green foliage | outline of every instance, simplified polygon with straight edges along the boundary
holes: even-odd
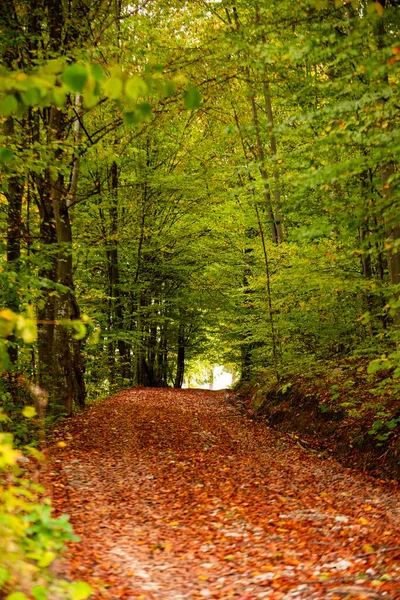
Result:
[[[79,92],[83,91],[89,75],[88,69],[83,65],[75,63],[66,67],[62,75],[62,79],[64,83],[68,86],[70,90]]]
[[[5,241],[2,302],[16,315],[34,305],[57,361],[36,341],[26,347],[14,320],[1,319],[0,326],[11,334],[0,348],[1,357],[10,352],[14,368],[43,381],[57,399],[63,394],[60,382],[80,364],[73,386],[84,377],[93,394],[131,385],[174,385],[180,360],[191,370],[213,361],[233,364],[247,376],[286,381],[289,374],[326,372],[332,364],[350,360],[372,360],[369,373],[376,398],[398,393],[399,291],[395,263],[399,256],[399,14],[393,2],[370,3],[367,11],[359,2],[251,2],[244,0],[233,6],[218,3],[186,2],[177,11],[176,4],[155,2],[154,9],[130,13],[128,3],[120,3],[121,19],[105,20],[103,29],[89,2],[87,18],[73,25],[67,20],[61,26],[65,45],[38,46],[22,10],[17,13],[26,27],[18,42],[4,24],[4,47],[8,68],[0,73],[0,87],[4,126],[0,156],[4,169],[1,223],[5,239],[20,245],[19,258],[13,258],[13,244]],[[320,406],[343,406],[355,412],[356,387],[339,385]],[[47,381],[41,365],[59,369],[56,382]],[[50,36],[48,16],[38,7],[37,20]],[[81,321],[77,305],[94,319],[92,324]],[[61,323],[68,328],[63,343],[57,326]],[[61,238],[62,224],[71,226],[67,239]],[[68,216],[54,228],[58,213]],[[97,8],[107,14],[107,5],[100,1]],[[96,346],[86,343],[88,330]],[[54,192],[61,185],[61,201]]]
[[[381,417],[373,422],[372,426],[368,433],[381,443],[377,445],[382,445],[382,443],[387,441],[395,432],[396,428],[400,425],[400,417],[394,417],[384,412],[378,412],[377,415]]]
[[[187,109],[198,109],[201,104],[201,95],[197,88],[190,84],[189,84],[187,89],[184,94],[184,103]]]
[[[44,489],[25,477],[24,473],[17,464],[24,455],[14,448],[12,434],[0,433],[0,589],[7,594],[7,600],[18,600],[32,598],[39,600],[56,597],[61,599],[82,600],[89,597],[92,590],[85,582],[72,583],[59,579],[49,570],[54,560],[63,550],[65,543],[79,540],[74,536],[67,514],[57,518],[52,516],[52,510],[49,499],[43,498]],[[35,452],[37,458],[41,456]],[[33,411],[29,411],[30,417]]]

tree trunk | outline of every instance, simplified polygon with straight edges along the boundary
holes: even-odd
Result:
[[[55,314],[54,343],[53,349],[55,373],[54,374],[57,387],[57,396],[52,398],[54,406],[61,405],[63,410],[69,415],[71,414],[74,400],[79,406],[84,406],[86,396],[83,375],[83,368],[80,350],[80,345],[73,337],[73,333],[62,321],[80,318],[78,305],[73,297],[72,233],[71,223],[67,203],[67,193],[64,187],[62,174],[58,174],[57,178],[49,177],[50,195],[54,214],[58,245],[56,282],[69,289],[58,293],[55,304]],[[57,108],[52,108],[50,114],[50,130],[58,141],[65,136],[65,114]]]
[[[119,336],[124,335],[124,320],[122,298],[120,286],[120,278],[118,254],[118,170],[117,163],[114,160],[111,167],[111,191],[112,197],[110,211],[110,219],[111,233],[110,237],[111,249],[109,250],[110,274],[110,291],[112,312],[115,316],[114,323],[114,330],[117,331],[117,342],[119,357],[119,368],[120,374],[123,378],[127,378],[129,374],[130,360],[127,343]]]
[[[283,242],[283,232],[280,213],[281,209],[281,185],[279,169],[277,161],[277,145],[274,130],[274,124],[272,106],[270,92],[269,82],[265,74],[264,76],[263,85],[265,105],[268,118],[268,126],[272,158],[274,162],[273,168],[274,180],[274,205],[275,215],[276,233],[278,242]]]
[[[178,332],[178,344],[177,353],[176,374],[174,384],[174,388],[181,388],[183,383],[184,376],[185,362],[185,324],[182,315],[181,315]]]
[[[9,268],[14,271],[19,271],[19,261],[21,253],[21,218],[23,187],[22,183],[18,177],[11,177],[8,182],[8,186],[5,195],[8,203],[7,212],[7,232],[6,255]],[[18,348],[15,336],[9,336],[8,353],[11,364],[16,365],[18,360]],[[19,312],[19,300],[16,292],[13,291],[8,293],[8,308],[17,313]],[[4,123],[3,130],[5,136],[14,137],[15,133],[14,118],[8,117]]]
[[[268,175],[265,164],[265,156],[263,143],[259,124],[258,113],[254,95],[251,98],[251,102],[254,128],[256,137],[259,168],[263,183],[264,200],[270,222],[271,232],[271,238],[273,243],[278,243],[279,239],[275,215],[272,205],[270,188]]]

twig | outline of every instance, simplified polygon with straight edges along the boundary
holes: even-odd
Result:
[[[385,553],[400,550],[400,546],[396,546],[396,547],[387,548],[369,552],[364,554],[358,555],[357,555],[353,558],[362,558],[367,557],[371,555]]]

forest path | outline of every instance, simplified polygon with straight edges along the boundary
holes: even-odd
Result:
[[[299,600],[355,598],[400,598],[400,549],[384,551],[400,545],[400,495],[396,486],[367,478],[338,464],[306,452],[265,425],[245,418],[224,402],[224,393],[201,390],[137,389],[122,392],[63,424],[54,443],[47,482],[57,512],[67,512],[82,543],[72,545],[68,553],[70,578],[87,580],[96,590],[94,598],[139,598],[143,600],[179,600],[196,598]],[[63,449],[57,445],[57,439],[67,443]]]

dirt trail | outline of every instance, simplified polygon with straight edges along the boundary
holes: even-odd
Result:
[[[71,420],[58,431],[58,439],[68,443],[64,449],[54,443],[47,481],[57,512],[67,512],[82,543],[72,545],[68,554],[69,576],[91,582],[96,590],[95,598],[139,598],[143,600],[176,600],[206,598],[251,600],[261,598],[292,600],[359,598],[400,599],[400,547],[400,520],[400,494],[398,486],[369,479],[338,464],[306,452],[263,424],[245,419],[224,402],[224,393],[192,390],[138,389],[120,393]]]

